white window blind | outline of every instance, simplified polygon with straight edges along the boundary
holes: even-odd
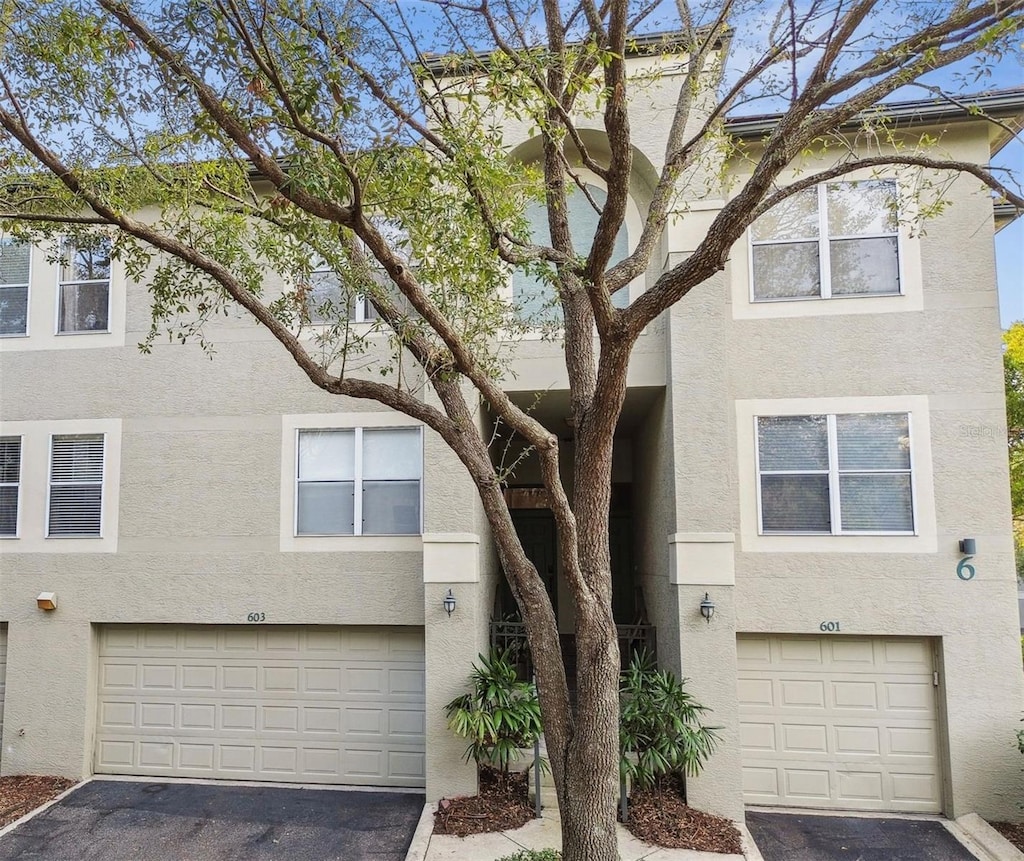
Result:
[[[0,236],[0,336],[23,335],[27,334],[28,301],[30,274],[30,246],[10,237]]]
[[[298,437],[296,508],[296,535],[418,534],[421,530],[422,435],[419,428],[357,429],[299,430]]]
[[[51,441],[51,458],[47,537],[100,537],[102,529],[102,492],[104,465],[104,436],[100,434],[88,435],[54,435]]]
[[[77,333],[104,332],[109,330],[109,319],[111,244],[109,237],[93,237],[75,242],[65,241],[61,248],[57,333]]]
[[[21,438],[16,436],[0,437],[0,537],[16,537],[18,533],[18,521],[21,461]]]
[[[758,474],[761,530],[763,534],[782,533],[914,533],[914,526],[909,418],[907,413],[854,414],[757,417]]]
[[[751,227],[752,292],[754,301],[900,294],[896,182],[891,180],[866,180],[824,184],[795,193],[760,217]]]

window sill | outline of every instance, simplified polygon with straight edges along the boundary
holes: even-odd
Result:
[[[333,535],[320,536],[304,535],[300,536],[290,535],[281,536],[280,552],[369,552],[373,553],[422,552],[423,543],[422,534],[409,535]]]
[[[112,330],[108,329],[96,329],[94,330],[85,330],[59,331],[55,332],[55,337],[86,335],[110,335]]]

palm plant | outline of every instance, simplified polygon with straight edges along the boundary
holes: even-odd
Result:
[[[629,666],[622,674],[620,686],[620,771],[633,785],[643,789],[650,789],[668,774],[698,775],[720,739],[716,727],[707,727],[700,723],[701,716],[709,709],[696,701],[685,689],[686,679],[678,680],[670,671],[657,669],[651,656],[644,651],[633,656]]]

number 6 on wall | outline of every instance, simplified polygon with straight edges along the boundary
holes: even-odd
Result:
[[[973,556],[966,556],[957,564],[956,571],[957,575],[961,580],[966,581],[973,579],[976,573],[975,567],[969,563]]]

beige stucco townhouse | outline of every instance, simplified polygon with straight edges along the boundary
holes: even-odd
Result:
[[[1024,707],[1009,504],[991,200],[970,178],[954,181],[947,211],[916,232],[906,215],[916,202],[909,175],[894,171],[821,185],[762,219],[734,249],[727,268],[652,325],[638,344],[616,445],[612,522],[616,615],[632,636],[656,643],[659,662],[682,673],[723,730],[723,745],[689,789],[691,803],[735,818],[746,804],[1014,817],[1023,794],[1014,734]],[[440,440],[405,417],[369,403],[328,396],[310,386],[265,332],[239,316],[208,332],[218,349],[212,362],[199,347],[158,343],[147,357],[136,348],[149,326],[147,294],[99,249],[67,248],[60,264],[43,250],[4,242],[0,259],[0,773],[116,774],[425,788],[428,799],[473,788],[474,776],[442,715],[508,605],[472,485]],[[624,247],[636,240],[679,81],[668,65],[632,104],[637,164]],[[895,127],[913,135],[927,128],[954,157],[983,164],[1004,141],[999,130],[955,108],[926,102],[891,107]],[[573,616],[559,577],[553,527],[533,464],[525,462],[508,490],[520,530],[549,586],[568,642]],[[509,387],[525,404],[546,391],[536,414],[572,447],[558,344],[536,337],[514,351]],[[631,297],[691,249],[745,173],[739,161],[670,225],[653,270],[629,287]],[[1024,111],[1024,91],[982,98],[988,112],[1016,124]],[[516,158],[537,157],[526,128],[509,122],[505,136]],[[730,122],[754,150],[772,117]],[[534,285],[517,279],[509,288],[528,307]],[[352,325],[365,326],[373,308],[357,307]],[[40,609],[41,593],[54,593],[55,610]],[[699,612],[704,598],[715,605],[709,622]],[[449,616],[441,603],[449,590],[457,603]],[[600,131],[583,132],[599,152]]]

